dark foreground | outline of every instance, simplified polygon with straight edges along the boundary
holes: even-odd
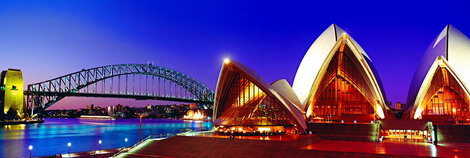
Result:
[[[44,120],[23,120],[17,121],[11,120],[13,121],[0,121],[0,126],[7,125],[15,125],[30,124],[40,123],[44,123]]]

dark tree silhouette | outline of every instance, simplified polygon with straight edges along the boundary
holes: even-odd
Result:
[[[4,121],[6,118],[6,116],[3,110],[3,108],[0,108],[0,112],[1,110],[0,115],[0,121]]]
[[[7,113],[6,115],[6,119],[8,120],[12,120],[18,117],[16,110],[15,110],[12,108],[10,108]]]

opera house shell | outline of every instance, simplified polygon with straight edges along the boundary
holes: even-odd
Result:
[[[293,90],[299,98],[301,104],[300,108],[310,121],[316,120],[325,121],[365,121],[369,122],[379,118],[383,119],[386,116],[384,112],[387,108],[383,88],[379,77],[369,57],[357,42],[343,30],[336,25],[333,24],[321,34],[311,46],[305,55],[297,71],[293,84]]]
[[[232,133],[265,133],[265,132],[282,134],[287,133],[304,133],[306,128],[306,123],[302,113],[299,109],[300,102],[288,83],[284,80],[277,81],[270,85],[255,72],[246,66],[238,62],[226,59],[222,67],[217,84],[216,92],[213,115],[213,124],[219,132]]]
[[[434,123],[441,122],[441,123],[458,122],[468,122],[469,102],[469,94],[468,87],[470,83],[470,75],[469,71],[470,65],[470,40],[461,32],[452,26],[448,24],[444,29],[429,46],[416,70],[411,83],[407,100],[408,110],[412,119],[419,119],[430,120]]]
[[[238,132],[279,132],[284,133],[305,132],[307,122],[315,121],[348,122],[369,122],[386,117],[387,108],[383,88],[378,75],[369,57],[357,42],[339,27],[334,24],[329,27],[319,36],[306,53],[299,67],[294,80],[292,88],[286,80],[279,80],[273,83],[269,84],[248,67],[235,61],[225,60],[219,75],[216,92],[213,115],[213,123],[219,132],[231,133]]]

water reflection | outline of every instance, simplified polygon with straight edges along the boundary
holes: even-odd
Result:
[[[5,125],[0,131],[0,157],[18,157],[29,156],[28,145],[34,145],[33,156],[45,156],[68,152],[67,142],[72,142],[71,152],[83,152],[93,150],[97,150],[99,147],[98,141],[102,140],[101,148],[104,149],[118,148],[126,145],[125,138],[129,138],[127,144],[130,145],[138,141],[139,137],[139,119],[103,120],[96,121],[76,119],[45,119],[45,123],[40,124],[18,125]],[[143,137],[150,134],[159,134],[174,133],[178,132],[182,129],[199,129],[212,128],[211,122],[174,120],[146,120],[145,118],[142,122],[142,133]]]
[[[431,151],[431,156],[433,157],[437,157],[437,150],[435,145],[430,145]]]

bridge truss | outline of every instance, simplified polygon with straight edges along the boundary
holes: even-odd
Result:
[[[28,85],[25,94],[27,97],[27,107],[31,112],[32,116],[35,106],[39,110],[44,110],[63,98],[70,96],[95,97],[124,98],[131,98],[139,100],[151,99],[160,100],[199,103],[207,108],[212,107],[214,96],[214,92],[206,86],[193,78],[179,72],[173,70],[150,64],[121,64],[119,65],[112,65],[85,69],[49,80]]]

